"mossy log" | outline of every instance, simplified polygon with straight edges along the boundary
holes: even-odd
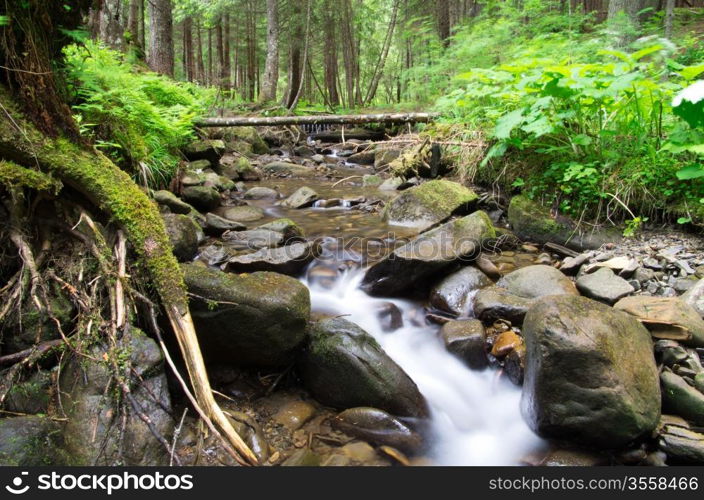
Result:
[[[81,146],[63,137],[51,139],[26,120],[5,89],[0,89],[0,112],[4,115],[0,121],[0,158],[21,166],[49,174],[77,190],[124,228],[131,244],[150,275],[152,283],[160,298],[176,335],[198,403],[235,449],[250,463],[257,463],[256,457],[232,427],[230,422],[214,399],[188,306],[188,300],[182,273],[172,251],[163,221],[154,202],[134,183],[130,177],[105,156],[94,149]],[[5,162],[5,168],[13,165]]]

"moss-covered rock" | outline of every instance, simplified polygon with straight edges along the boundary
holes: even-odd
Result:
[[[307,186],[303,186],[298,189],[283,201],[281,202],[281,206],[297,209],[311,206],[319,197],[316,192]]]
[[[383,213],[383,218],[393,225],[415,227],[424,230],[445,220],[455,213],[468,213],[479,197],[473,191],[457,183],[445,180],[433,180],[407,190],[389,202]]]
[[[572,440],[592,446],[616,448],[647,435],[654,430],[660,418],[660,390],[656,365],[649,332],[635,318],[598,302],[579,296],[563,295],[542,297],[527,313],[523,327],[527,350],[522,400],[522,410],[527,421],[534,430],[545,437]]]
[[[264,165],[261,169],[264,174],[274,177],[311,177],[317,175],[314,169],[288,162],[282,161],[276,161]]]
[[[200,227],[189,217],[185,215],[175,214],[164,214],[163,217],[168,234],[173,248],[173,253],[180,262],[193,260],[198,250],[198,244],[203,238],[203,233]]]
[[[103,360],[103,355],[111,350],[108,345],[96,345],[88,350],[89,357],[72,357],[62,370],[60,379],[61,395],[61,406],[68,419],[64,427],[62,448],[74,465],[167,465],[169,460],[168,452],[128,403],[127,414],[123,427],[122,417],[117,405],[114,381],[110,365]],[[162,353],[157,344],[138,329],[130,328],[128,341],[119,354],[129,359],[135,376],[131,376],[131,393],[137,403],[149,418],[153,427],[164,437],[171,436],[174,425],[170,415],[171,403],[166,377],[164,373]]]
[[[220,159],[223,155],[226,149],[225,143],[221,140],[213,139],[215,140],[202,140],[194,141],[184,148],[183,153],[189,161],[208,160],[213,166],[217,165]]]
[[[243,142],[248,143],[251,147],[251,152],[258,155],[269,153],[269,148],[257,131],[255,127],[229,127],[221,129],[218,135],[219,135],[227,142]]]
[[[50,392],[52,381],[51,372],[41,370],[33,373],[27,380],[14,383],[7,394],[4,404],[4,408],[6,411],[24,414],[32,414],[47,413],[50,401]]]
[[[697,425],[704,425],[704,394],[700,392],[695,388],[688,384],[683,378],[676,374],[669,371],[664,371],[660,376],[660,380],[662,385],[662,394],[663,408],[667,413],[678,415],[692,422]]]
[[[414,288],[427,286],[431,280],[437,280],[443,271],[459,261],[471,261],[479,252],[483,242],[496,236],[494,228],[486,213],[479,211],[468,216],[448,222],[432,230],[420,235],[407,244],[395,250],[385,258],[370,267],[365,275],[361,286],[368,293],[375,295],[406,295],[414,292]]]
[[[297,280],[280,274],[265,272],[242,275],[226,273],[193,264],[183,264],[183,269],[188,289],[195,297],[191,302],[191,311],[206,361],[226,363],[238,366],[279,367],[291,362],[297,349],[303,342],[310,313],[310,299],[308,289]]]
[[[622,236],[618,230],[614,228],[597,231],[591,231],[579,230],[570,218],[563,216],[552,217],[549,208],[543,206],[525,196],[521,195],[512,198],[508,210],[508,219],[515,234],[523,239],[543,244],[549,242],[567,246],[579,251],[599,248],[605,243],[621,241]]]
[[[222,201],[218,192],[215,188],[207,186],[191,186],[183,189],[182,198],[188,203],[197,209],[203,212],[207,212],[211,211],[219,206]]]
[[[290,219],[286,218],[281,218],[260,226],[259,229],[266,229],[283,233],[285,242],[302,239],[304,236],[304,231],[300,226]]]
[[[66,458],[59,450],[57,446],[61,443],[61,435],[59,425],[48,417],[35,415],[4,418],[0,419],[0,466],[45,466],[70,465]]]
[[[175,214],[182,214],[186,215],[195,211],[194,207],[180,199],[170,191],[164,190],[158,190],[153,193],[154,200],[160,205],[168,207],[171,212]]]
[[[305,386],[317,400],[324,404],[343,409],[364,406],[379,408],[397,416],[416,417],[427,417],[429,412],[426,402],[416,385],[400,367],[388,356],[371,336],[355,324],[341,318],[331,318],[312,324],[308,343],[298,362],[299,370]]]

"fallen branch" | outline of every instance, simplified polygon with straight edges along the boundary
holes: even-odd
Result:
[[[392,113],[387,114],[345,115],[288,116],[270,117],[244,117],[240,116],[227,118],[204,118],[193,122],[198,127],[223,127],[246,126],[270,126],[335,124],[339,125],[352,124],[385,123],[426,123],[434,120],[440,115],[436,113]]]

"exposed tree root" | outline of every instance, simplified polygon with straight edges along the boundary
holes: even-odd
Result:
[[[54,176],[86,197],[123,228],[127,237],[150,275],[150,280],[158,294],[169,321],[176,335],[193,390],[194,404],[209,428],[219,430],[231,446],[226,447],[240,463],[257,464],[257,458],[237,433],[213,397],[195,330],[188,308],[188,301],[181,271],[173,255],[163,223],[155,205],[126,174],[98,151],[85,149],[64,138],[50,139],[25,120],[5,92],[0,90],[0,113],[5,114],[0,121],[0,156],[18,164],[35,167]],[[123,243],[118,243],[118,272],[107,277],[115,279],[119,286],[110,288],[110,302],[113,312],[112,323],[114,331],[126,322],[126,279]],[[22,239],[12,235],[13,241],[18,247],[31,280],[30,291],[38,310],[46,310],[51,316],[51,311],[36,289],[37,275],[36,263],[27,252]]]

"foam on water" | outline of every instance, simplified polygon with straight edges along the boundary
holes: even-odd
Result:
[[[437,327],[412,325],[412,313],[416,306],[409,301],[370,297],[359,289],[364,270],[355,269],[344,272],[330,289],[303,279],[310,289],[313,309],[341,315],[360,326],[376,338],[387,354],[399,364],[416,383],[431,407],[433,440],[432,457],[435,463],[445,465],[517,465],[522,457],[541,446],[541,441],[526,425],[519,412],[520,389],[498,376],[495,370],[473,371],[452,355],[447,352],[437,334]],[[391,333],[383,332],[376,313],[381,305],[391,301],[402,311],[405,326]]]

